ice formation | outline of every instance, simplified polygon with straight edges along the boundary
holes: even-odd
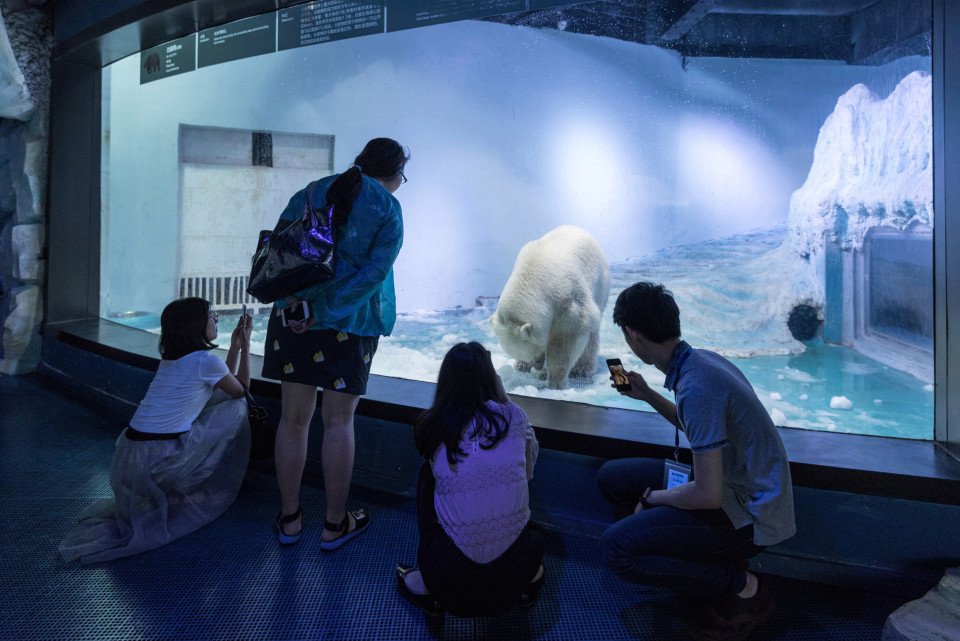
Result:
[[[774,408],[769,411],[770,416],[776,426],[783,426],[788,424],[786,415],[779,408]]]
[[[852,409],[853,405],[852,401],[848,397],[841,395],[839,396],[833,396],[830,401],[830,407],[834,409],[848,410]]]
[[[785,306],[808,299],[821,306],[824,302],[826,275],[824,251],[830,242],[845,250],[860,249],[867,231],[881,224],[903,230],[915,222],[933,227],[931,76],[916,70],[905,77],[887,98],[881,99],[863,84],[857,84],[840,97],[833,112],[823,124],[815,147],[813,162],[806,181],[792,196],[788,221],[788,234],[785,245],[803,267],[796,272]]]

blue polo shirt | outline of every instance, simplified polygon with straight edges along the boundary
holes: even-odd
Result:
[[[791,478],[788,461],[782,442],[771,418],[743,373],[728,360],[711,351],[693,348],[682,340],[673,352],[666,374],[665,387],[674,392],[679,421],[695,454],[721,448],[723,456],[723,489],[722,508],[736,529],[752,524],[754,528],[754,543],[763,546],[773,545],[792,536],[796,532]]]

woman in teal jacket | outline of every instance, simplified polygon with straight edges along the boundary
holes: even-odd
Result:
[[[268,324],[262,376],[281,381],[282,413],[276,440],[275,459],[282,506],[276,522],[279,542],[285,546],[299,541],[303,527],[299,495],[308,442],[308,431],[316,406],[316,388],[322,388],[321,418],[324,426],[321,459],[326,497],[326,513],[320,548],[333,551],[364,530],[370,519],[362,509],[346,512],[354,455],[354,415],[360,396],[364,394],[379,336],[388,336],[394,327],[396,306],[392,267],[402,245],[403,230],[401,206],[392,194],[406,181],[403,171],[409,155],[399,143],[386,137],[370,140],[347,171],[318,181],[309,194],[312,206],[325,209],[333,205],[333,221],[337,230],[333,278],[304,289],[283,303],[290,310],[306,300],[309,314],[303,321],[290,320],[284,328],[280,315],[282,304],[275,305]],[[280,220],[295,221],[301,217],[308,196],[306,188],[293,195]]]

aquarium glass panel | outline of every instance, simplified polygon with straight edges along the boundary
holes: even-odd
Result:
[[[345,170],[368,139],[389,135],[410,149],[405,182],[395,194],[404,211],[404,245],[394,266],[398,319],[392,335],[380,339],[372,373],[433,383],[445,352],[457,342],[476,340],[487,346],[508,391],[515,395],[649,412],[653,410],[612,390],[604,360],[617,357],[660,390],[665,376],[633,355],[610,317],[618,293],[639,279],[664,283],[677,297],[685,340],[728,357],[745,373],[778,426],[929,439],[933,433],[933,338],[931,58],[916,42],[929,41],[929,25],[906,47],[850,52],[837,38],[848,28],[843,18],[814,27],[802,15],[790,17],[792,27],[756,33],[750,50],[723,36],[738,33],[739,16],[717,13],[696,27],[662,35],[672,46],[639,43],[628,31],[577,31],[569,20],[538,24],[476,19],[408,24],[393,29],[379,2],[357,10],[352,29],[327,37],[318,2],[285,14],[287,22],[258,17],[256,28],[224,27],[119,61],[103,70],[101,316],[156,333],[162,307],[177,296],[204,295],[219,309],[223,345],[244,303],[255,314],[254,351],[262,352],[269,307],[243,293],[252,255],[262,229],[271,229],[291,196],[311,180]],[[503,303],[505,313],[529,323],[528,345],[498,335],[491,319]],[[578,324],[568,323],[555,359],[545,349],[556,316],[569,309],[587,309]],[[596,250],[584,261],[561,241],[572,234],[594,239]],[[312,20],[311,46],[303,46],[289,20]],[[890,41],[890,32],[861,33],[857,47]],[[894,22],[859,20],[860,29],[896,29]],[[534,273],[507,297],[512,273]],[[715,44],[695,51],[689,39],[712,36]],[[776,53],[789,39],[795,56]],[[214,48],[232,34],[230,51]],[[561,358],[573,372],[556,374]]]
[[[933,247],[931,234],[887,232],[873,235],[869,239],[868,256],[870,261],[869,284],[869,330],[895,340],[900,340],[933,351],[933,293],[929,283],[929,276],[932,271]]]

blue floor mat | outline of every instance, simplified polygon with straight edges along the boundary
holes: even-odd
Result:
[[[305,640],[416,639],[565,640],[684,639],[685,620],[697,607],[674,592],[623,583],[602,566],[595,540],[565,533],[545,532],[547,580],[539,602],[530,611],[515,611],[498,618],[465,619],[449,616],[431,622],[395,592],[393,569],[398,562],[413,562],[416,548],[416,524],[413,500],[355,487],[349,507],[365,506],[371,514],[371,529],[334,553],[323,553],[318,546],[324,511],[324,493],[308,478],[302,495],[306,534],[297,546],[279,547],[272,525],[279,504],[275,480],[268,469],[251,469],[236,503],[226,514],[197,532],[154,551],[92,567],[62,562],[55,547],[88,503],[110,495],[107,473],[115,439],[122,426],[26,377],[0,376],[0,504],[6,517],[0,525],[5,551],[0,558],[0,639],[33,640]],[[777,614],[755,638],[784,640],[880,640],[884,619],[905,599],[771,577],[778,603]]]

